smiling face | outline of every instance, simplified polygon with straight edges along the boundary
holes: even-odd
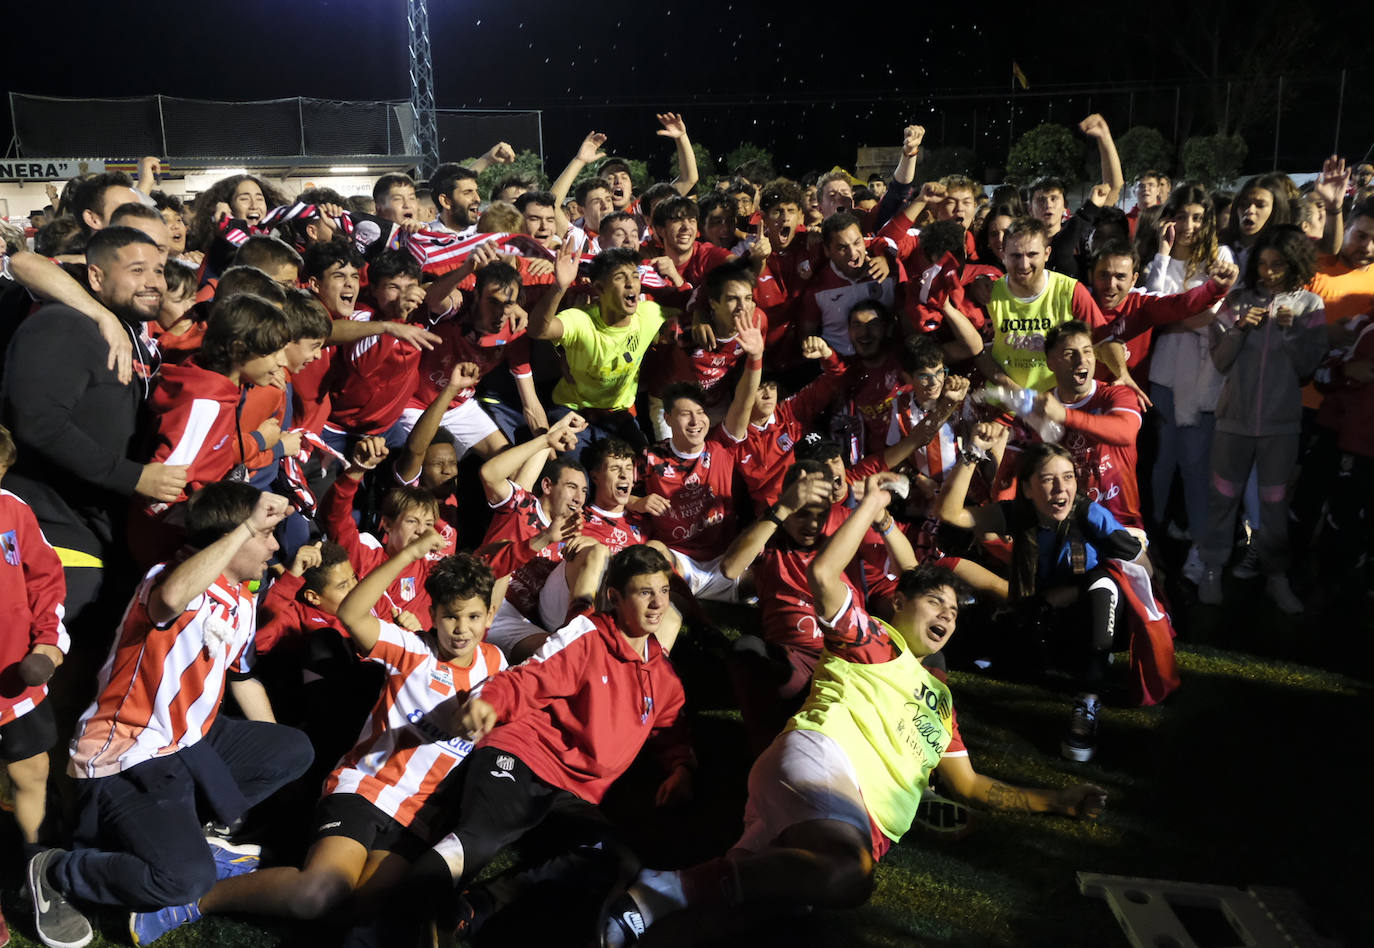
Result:
[[[1092,390],[1095,358],[1091,339],[1087,334],[1067,334],[1056,340],[1054,348],[1046,353],[1046,364],[1055,375],[1061,400],[1078,401]]]
[[[626,265],[615,269],[594,285],[598,291],[600,310],[603,321],[609,325],[613,325],[631,316],[637,311],[640,291],[640,279],[637,268]]]
[[[1077,487],[1076,474],[1072,463],[1069,459],[1056,455],[1049,455],[1029,480],[1021,484],[1021,491],[1034,507],[1041,521],[1048,524],[1063,522],[1070,516]]]
[[[703,223],[702,236],[708,241],[716,246],[728,248],[734,244],[734,213],[722,206],[718,206],[709,212]]]
[[[669,577],[666,572],[632,575],[622,589],[609,588],[607,594],[623,635],[633,639],[653,634],[658,631],[670,606],[669,591]]]
[[[655,229],[666,251],[677,258],[689,256],[692,252],[698,234],[698,222],[696,216],[684,215],[666,221],[662,227]]]
[[[1018,234],[1004,242],[1003,262],[1006,269],[1009,289],[1017,296],[1032,296],[1040,290],[1047,256],[1045,239],[1039,234]]]
[[[88,265],[88,280],[99,299],[110,310],[132,322],[155,320],[161,310],[166,287],[162,252],[155,246],[137,241],[119,249],[106,266]]]
[[[422,506],[411,506],[401,511],[395,518],[385,517],[381,518],[381,525],[387,536],[385,548],[388,556],[395,556],[408,545],[433,528],[435,521],[434,513]]]
[[[1190,248],[1193,244],[1202,234],[1206,213],[1206,209],[1197,204],[1189,204],[1184,206],[1173,220],[1175,227],[1175,246],[1182,249]]]
[[[1121,255],[1108,255],[1099,259],[1094,266],[1091,278],[1093,293],[1102,309],[1114,309],[1122,304],[1135,284],[1138,275],[1129,256]]]
[[[471,664],[478,646],[494,618],[496,609],[477,596],[433,603],[431,612],[440,658],[464,666]]]
[[[850,315],[848,325],[849,336],[857,354],[861,359],[874,360],[883,356],[889,333],[888,322],[874,309],[857,309]]]
[[[665,406],[665,420],[671,430],[673,446],[681,453],[697,453],[704,447],[710,424],[709,418],[703,406],[692,398],[679,397],[670,406]]]
[[[633,458],[625,457],[604,457],[594,471],[595,495],[594,502],[597,507],[610,512],[620,512],[628,502],[635,482],[635,463]]]
[[[540,480],[541,496],[541,503],[547,515],[551,517],[580,514],[585,504],[588,491],[586,476],[582,471],[569,468],[560,470],[557,482],[551,483],[547,478]]]
[[[929,409],[942,392],[947,371],[944,365],[922,367],[910,376],[914,397],[918,404],[924,408]]]
[[[959,608],[957,597],[954,590],[948,586],[939,586],[933,589],[917,594],[909,599],[899,592],[893,596],[895,619],[894,624],[905,630],[907,643],[914,654],[920,657],[936,653],[945,646],[955,629]]]
[[[290,343],[284,349],[287,371],[294,374],[300,371],[305,366],[315,361],[321,357],[326,340],[322,338],[296,340]]]
[[[247,221],[251,225],[257,224],[267,213],[267,202],[261,187],[251,179],[245,179],[236,186],[229,202],[234,217]]]
[[[360,284],[359,270],[350,263],[336,264],[329,266],[319,278],[312,277],[309,282],[310,287],[333,316],[338,317],[348,317],[354,313]]]
[[[239,384],[250,384],[258,386],[267,386],[284,380],[283,370],[286,366],[288,361],[286,352],[284,348],[272,353],[251,358],[237,367],[237,380]]]

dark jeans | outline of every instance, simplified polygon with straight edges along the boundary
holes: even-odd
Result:
[[[115,775],[79,780],[80,831],[73,850],[54,862],[49,873],[53,884],[67,896],[87,902],[146,910],[192,902],[208,892],[216,880],[216,866],[203,834],[203,820],[197,809],[197,784],[180,753],[146,761]],[[259,802],[304,772],[314,756],[304,733],[281,725],[231,719],[220,715],[205,738],[223,762],[249,807]]]

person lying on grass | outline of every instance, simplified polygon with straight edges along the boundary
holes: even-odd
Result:
[[[856,907],[867,901],[873,891],[875,863],[909,828],[932,771],[938,768],[946,793],[970,803],[1005,810],[1054,813],[1095,820],[1106,806],[1106,791],[1088,783],[1057,790],[1015,787],[977,773],[960,738],[949,689],[941,675],[925,667],[922,661],[942,649],[953,634],[965,586],[947,569],[928,565],[904,572],[898,584],[891,624],[870,615],[842,576],[870,525],[885,518],[895,475],[884,473],[867,478],[865,499],[810,564],[809,578],[826,644],[807,703],[751,768],[743,837],[726,855],[681,871],[644,870],[622,896],[610,902],[602,945],[634,945],[651,924],[681,909],[754,905],[763,911],[803,906]]]

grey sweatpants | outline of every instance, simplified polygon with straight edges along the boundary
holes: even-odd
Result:
[[[1262,571],[1267,575],[1281,574],[1287,569],[1289,559],[1288,540],[1289,480],[1295,468],[1299,447],[1299,434],[1254,437],[1215,431],[1212,442],[1210,498],[1207,529],[1199,548],[1201,558],[1208,568],[1219,569],[1226,563],[1232,548],[1235,520],[1252,466],[1257,470],[1260,502],[1259,527],[1254,537]]]

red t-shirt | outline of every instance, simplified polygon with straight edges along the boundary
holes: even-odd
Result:
[[[562,558],[563,542],[555,542],[536,552],[529,549],[529,541],[543,531],[550,522],[538,499],[513,482],[508,482],[511,492],[505,500],[492,506],[493,518],[483,542],[483,550],[505,541],[504,555],[489,558],[496,576],[511,575],[505,598],[523,615],[537,621],[540,590]]]
[[[850,412],[863,420],[863,444],[859,454],[871,453],[885,445],[890,423],[892,406],[904,387],[900,362],[895,354],[890,354],[877,367],[869,368],[858,359],[850,360],[845,379],[845,386],[850,402]]]
[[[671,548],[696,560],[710,560],[723,554],[737,532],[731,494],[737,448],[717,428],[697,455],[682,457],[671,447],[671,439],[645,449],[643,483],[647,494],[659,494],[670,501],[670,511],[649,520],[651,535]]]
[[[391,335],[383,334],[361,339],[350,345],[338,349],[332,362],[329,385],[331,405],[328,424],[341,430],[359,434],[382,434],[398,421],[415,387],[422,350]]]
[[[1065,406],[1067,414],[1063,444],[1073,455],[1080,487],[1091,500],[1107,508],[1123,526],[1143,528],[1136,474],[1137,451],[1136,438],[1142,422],[1135,394],[1126,387],[1094,381],[1092,392],[1082,400]]]
[[[531,376],[529,338],[522,332],[513,335],[505,326],[498,333],[480,334],[460,318],[453,317],[436,324],[431,331],[443,337],[443,341],[421,354],[415,384],[407,407],[423,410],[430,405],[448,383],[454,366],[464,361],[477,364],[483,377],[504,362],[516,378]],[[449,404],[455,408],[472,397],[475,390],[469,389],[462,392]]]
[[[583,510],[584,522],[582,534],[596,540],[604,545],[612,555],[630,546],[638,545],[645,542],[644,536],[638,525],[632,522],[624,511],[617,513],[613,513],[588,503]]]

